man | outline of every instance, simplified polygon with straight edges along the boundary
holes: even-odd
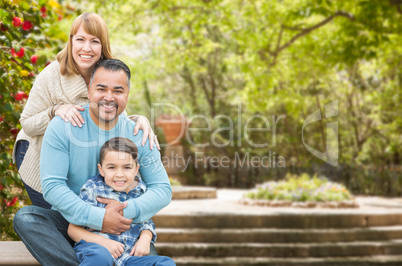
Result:
[[[45,200],[53,206],[52,210],[48,210],[35,206],[28,206],[21,209],[14,218],[14,229],[34,257],[43,265],[78,265],[74,250],[71,246],[72,242],[67,233],[68,223],[82,225],[111,234],[119,234],[129,229],[132,222],[138,223],[149,219],[161,209],[170,203],[171,197],[171,188],[167,174],[163,167],[158,149],[150,150],[149,145],[141,146],[142,132],[134,136],[133,129],[136,124],[122,114],[127,105],[131,74],[129,69],[122,61],[115,59],[108,59],[100,62],[92,72],[88,97],[90,102],[81,113],[86,123],[80,128],[64,122],[60,117],[55,117],[49,125],[44,136],[41,153],[40,164],[42,188]],[[99,201],[108,204],[105,209],[95,207],[81,200],[78,196],[81,187],[88,179],[98,173],[96,168],[100,147],[108,140],[116,136],[127,137],[137,144],[141,176],[148,187],[147,191],[140,197],[123,203],[99,198]],[[123,210],[124,217],[118,213]]]

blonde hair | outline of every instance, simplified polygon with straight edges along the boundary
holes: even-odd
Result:
[[[102,52],[100,60],[113,58],[110,45],[107,27],[104,21],[98,14],[91,12],[85,12],[78,16],[73,23],[71,27],[70,33],[66,47],[61,51],[57,55],[57,59],[60,65],[60,73],[63,75],[68,75],[79,74],[76,68],[75,62],[72,55],[72,37],[76,34],[81,24],[84,31],[89,34],[95,36],[100,39],[102,47]]]

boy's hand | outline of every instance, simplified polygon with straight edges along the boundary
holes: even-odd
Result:
[[[114,258],[116,259],[121,256],[121,255],[124,251],[124,246],[122,243],[109,239],[104,238],[106,239],[102,241],[101,245],[105,247],[110,252],[113,257]]]
[[[139,256],[139,257],[148,255],[150,252],[150,241],[144,238],[139,238],[139,239],[134,246],[130,253],[131,256]]]

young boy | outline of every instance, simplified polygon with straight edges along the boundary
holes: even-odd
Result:
[[[176,265],[171,258],[162,256],[147,256],[150,251],[150,243],[156,241],[155,225],[151,219],[143,223],[137,224],[131,224],[131,229],[124,232],[120,235],[107,234],[70,224],[68,230],[69,237],[76,242],[74,249],[81,265],[113,265],[113,261],[117,265]],[[95,206],[104,208],[105,204],[97,202],[97,197],[113,199],[119,202],[123,202],[131,198],[137,198],[146,191],[146,185],[137,174],[140,166],[137,157],[138,153],[136,145],[130,140],[126,138],[117,137],[109,140],[101,147],[98,167],[100,174],[88,180],[81,189],[80,196],[83,200],[88,202]]]

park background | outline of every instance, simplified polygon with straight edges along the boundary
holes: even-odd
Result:
[[[268,167],[246,164],[241,167],[216,167],[211,163],[206,163],[205,167],[196,167],[192,164],[180,173],[180,178],[190,185],[204,185],[218,187],[249,188],[268,180],[281,180],[288,173],[318,175],[342,183],[355,195],[377,195],[393,197],[402,195],[401,164],[401,139],[402,118],[400,114],[402,71],[402,0],[345,1],[337,0],[216,1],[212,0],[163,1],[39,1],[7,0],[2,2],[0,41],[0,85],[1,89],[0,106],[0,191],[1,199],[0,216],[1,240],[17,239],[12,229],[12,215],[22,206],[29,203],[11,156],[16,135],[21,127],[18,120],[36,75],[46,66],[65,45],[71,24],[79,13],[93,11],[101,15],[108,26],[113,55],[127,63],[132,71],[130,99],[127,109],[129,114],[142,114],[148,117],[164,144],[164,132],[154,123],[162,114],[176,116],[178,107],[187,119],[192,119],[190,127],[202,130],[189,130],[189,137],[180,141],[192,163],[196,153],[235,160],[237,156],[246,157],[282,156],[286,164],[277,166],[273,163]],[[323,153],[327,146],[327,128],[329,123],[337,123],[338,133],[336,140],[338,155],[336,164],[330,164],[314,156],[303,143],[302,131],[305,143]],[[303,122],[317,110],[321,111],[321,119],[303,129]],[[337,100],[337,115],[327,118],[325,106]],[[286,117],[277,121],[275,134],[272,125],[280,116]],[[15,20],[15,16],[21,18],[21,26]],[[262,130],[245,130],[245,126],[252,128]],[[166,106],[154,108],[156,103]]]

